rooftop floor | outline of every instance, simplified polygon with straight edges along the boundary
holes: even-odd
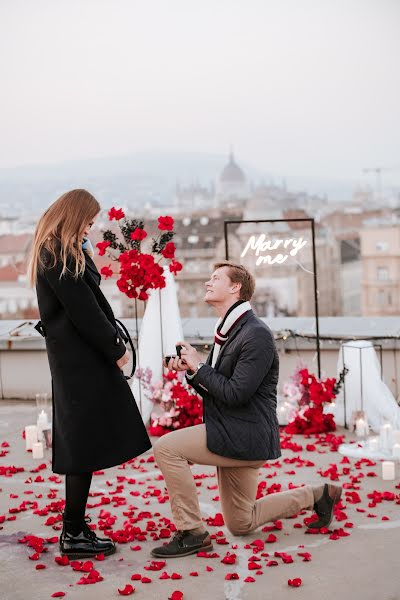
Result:
[[[381,481],[379,464],[356,463],[355,459],[341,464],[342,456],[314,438],[292,437],[303,449],[284,449],[282,458],[260,469],[260,480],[268,486],[278,482],[285,490],[291,482],[297,485],[304,483],[318,484],[327,479],[320,474],[333,464],[338,466],[339,481],[349,485],[343,500],[342,521],[333,521],[331,528],[350,535],[305,534],[304,520],[310,513],[283,521],[283,529],[270,532],[278,538],[272,543],[264,543],[270,533],[260,529],[245,537],[233,537],[223,525],[208,525],[208,530],[227,544],[214,544],[214,550],[220,557],[171,559],[159,572],[145,569],[151,564],[150,549],[160,543],[153,540],[167,523],[161,519],[171,517],[160,473],[150,452],[127,465],[111,469],[94,477],[89,503],[95,505],[87,511],[97,525],[101,510],[117,517],[113,529],[123,530],[129,505],[143,535],[126,543],[120,543],[116,554],[102,561],[94,561],[94,567],[104,579],[93,585],[77,585],[78,581],[88,573],[75,571],[69,566],[59,566],[54,560],[59,554],[57,543],[46,543],[48,550],[35,559],[34,550],[17,541],[27,534],[48,538],[59,536],[58,523],[46,525],[50,517],[58,517],[57,505],[44,516],[33,514],[34,502],[41,509],[64,498],[63,478],[51,473],[48,453],[42,461],[34,461],[26,449],[20,433],[25,425],[35,422],[36,410],[31,403],[4,401],[0,404],[0,594],[1,600],[44,600],[59,591],[76,600],[120,597],[118,591],[130,583],[135,587],[134,598],[150,600],[166,600],[179,589],[185,600],[259,600],[294,597],[298,600],[336,599],[347,600],[400,600],[399,548],[400,520],[400,481]],[[194,466],[204,518],[213,518],[220,510],[214,467]],[[266,546],[258,552],[260,571],[248,570],[248,559],[253,553],[251,543],[260,539]],[[390,494],[376,504],[367,496],[375,491],[395,494],[395,500]],[[292,555],[293,564],[285,564],[281,558],[273,556],[276,551]],[[227,552],[236,554],[236,564],[220,563]],[[302,586],[296,589],[288,586],[288,579],[302,578]],[[164,571],[181,575],[181,579],[159,579]],[[131,580],[132,573],[151,578],[151,583]],[[5,467],[24,468],[10,476],[5,476]],[[311,560],[305,563],[298,553],[311,553]],[[353,435],[341,430],[336,433],[352,440]],[[266,567],[267,560],[277,560],[278,566]],[[228,573],[237,573],[238,579],[226,580]],[[255,582],[244,582],[248,576],[255,578]],[[42,470],[31,472],[42,464],[46,465]],[[311,461],[315,466],[306,466],[303,461]]]

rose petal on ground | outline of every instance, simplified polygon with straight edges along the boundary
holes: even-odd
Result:
[[[132,585],[128,584],[122,589],[118,589],[118,593],[121,595],[126,596],[130,595],[134,593],[135,589]]]
[[[300,578],[295,578],[293,579],[289,579],[288,581],[288,585],[292,587],[300,587],[302,584],[302,579]]]

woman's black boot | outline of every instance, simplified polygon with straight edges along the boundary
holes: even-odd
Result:
[[[60,539],[60,553],[71,559],[91,558],[99,554],[110,555],[116,551],[115,543],[110,538],[99,538],[90,528],[88,524],[91,520],[87,518],[79,524],[73,522],[68,520],[63,515],[63,527]]]

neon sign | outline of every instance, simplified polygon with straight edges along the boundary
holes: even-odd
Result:
[[[276,264],[283,264],[290,256],[295,257],[300,250],[308,243],[303,237],[297,238],[281,239],[271,240],[267,239],[265,234],[259,234],[258,240],[255,235],[250,237],[241,255],[242,259],[246,255],[249,250],[254,252],[257,258],[256,262],[256,266],[263,264],[267,264],[271,265]],[[279,248],[287,250],[287,253],[279,253],[274,256],[270,254],[265,254],[265,252],[277,250]]]

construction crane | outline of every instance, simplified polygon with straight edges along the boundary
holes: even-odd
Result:
[[[374,173],[376,177],[376,191],[375,191],[377,199],[381,199],[382,187],[382,172],[392,171],[400,169],[400,166],[395,166],[393,167],[378,167],[362,168],[362,172],[366,174],[370,173]]]

